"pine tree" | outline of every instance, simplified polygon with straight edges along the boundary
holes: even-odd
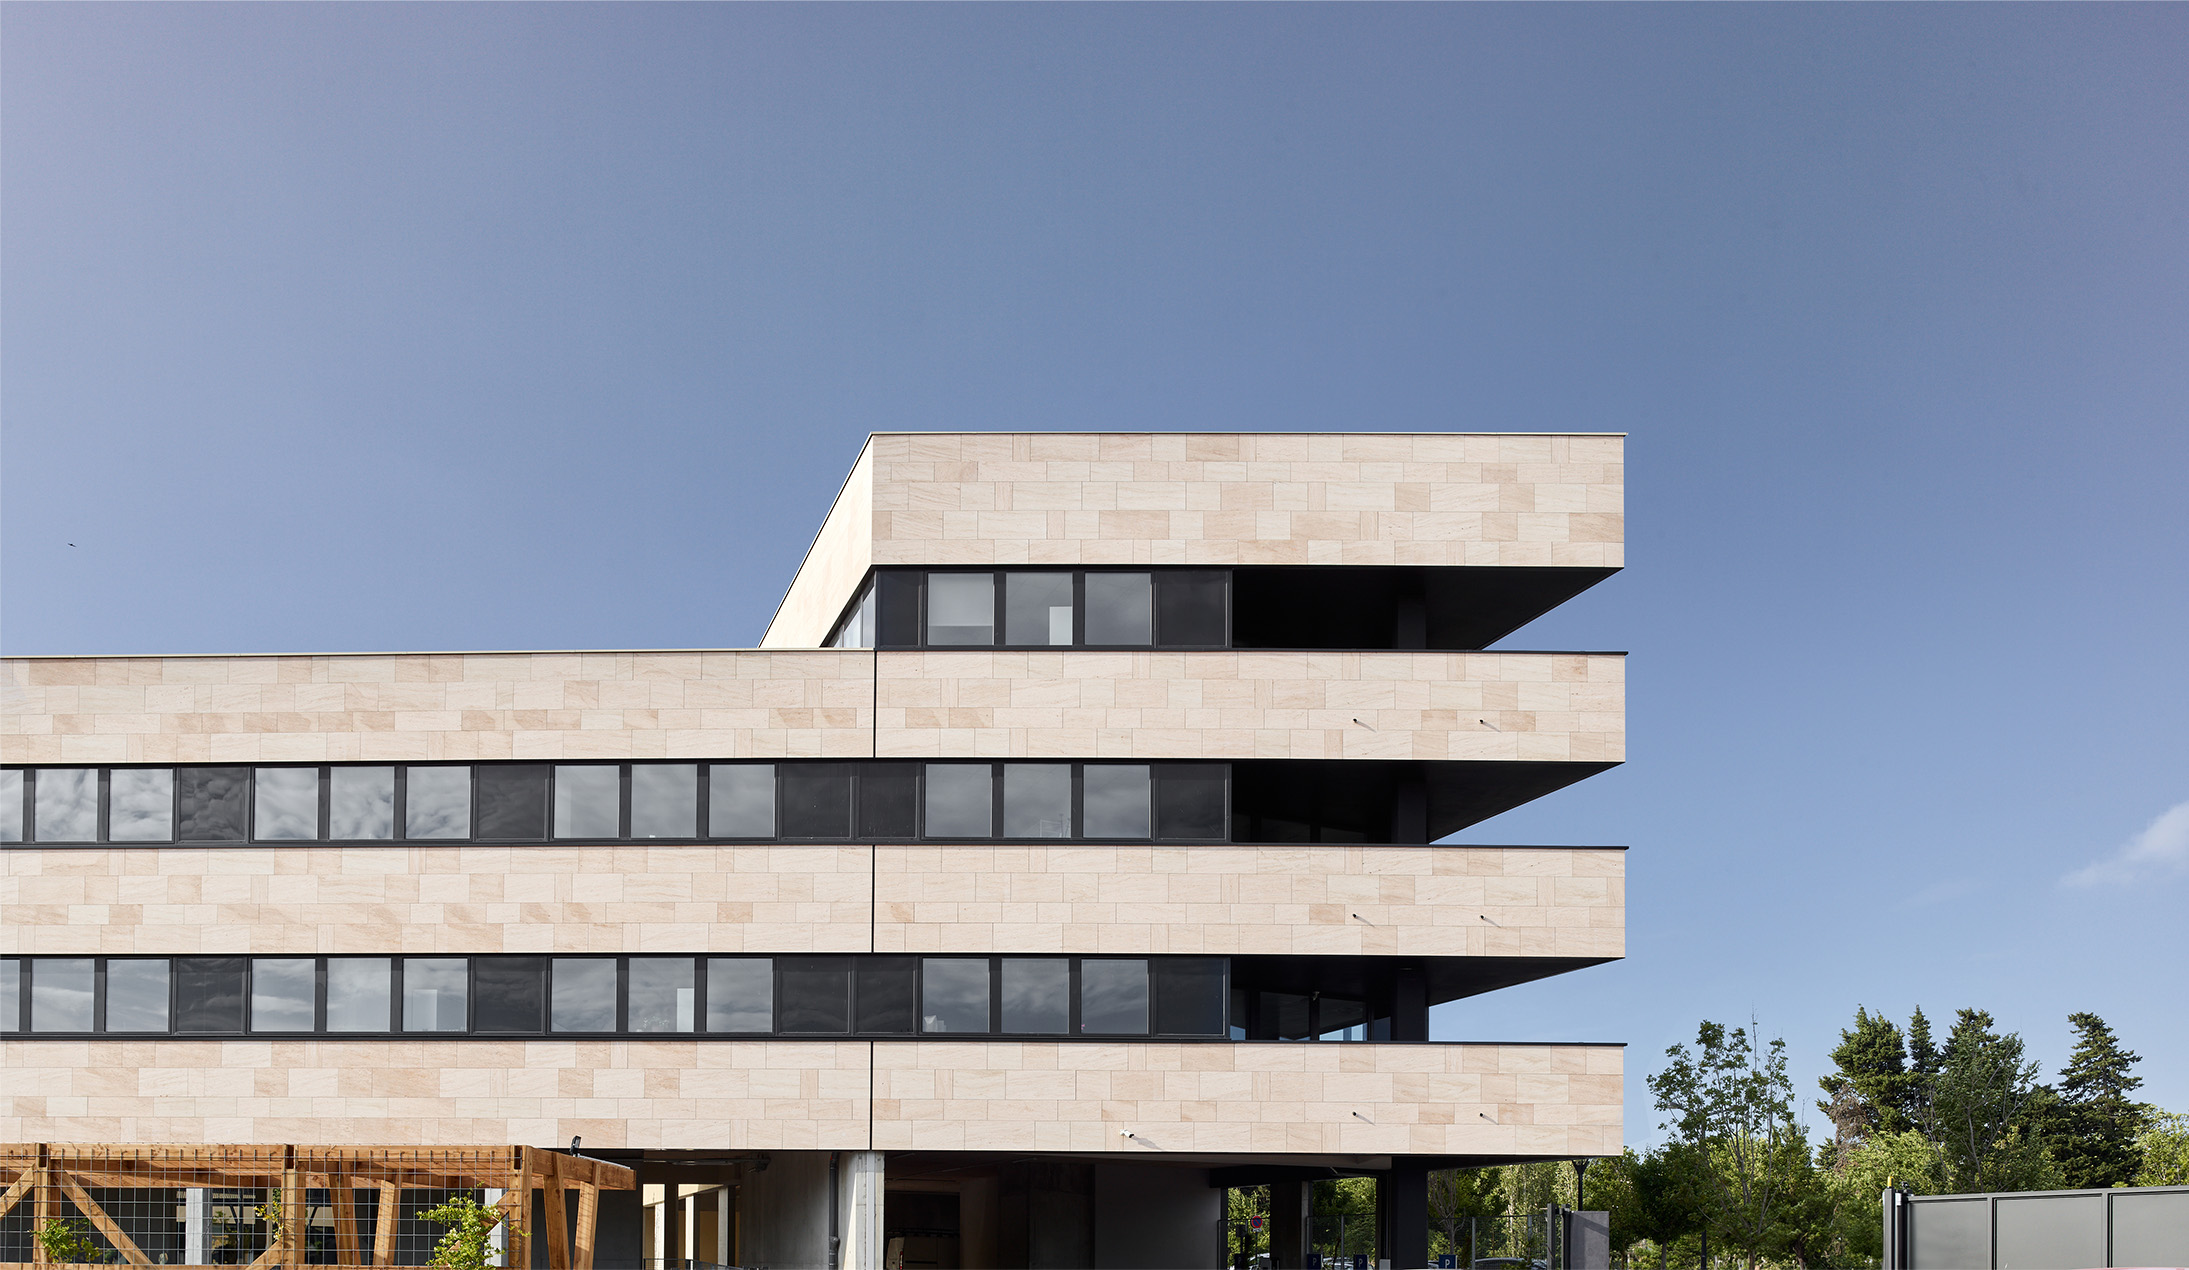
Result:
[[[1820,1087],[1832,1098],[1816,1104],[1834,1122],[1841,1148],[1849,1148],[1876,1132],[1894,1133],[1911,1127],[1916,1078],[1909,1072],[1903,1036],[1898,1026],[1881,1014],[1873,1016],[1859,1005],[1853,1030],[1842,1030],[1840,1043],[1829,1055],[1838,1068],[1834,1074],[1820,1079]]]
[[[2067,1064],[2062,1070],[2056,1100],[2046,1113],[2048,1146],[2065,1174],[2068,1186],[2079,1188],[2108,1188],[2132,1183],[2142,1155],[2136,1142],[2146,1125],[2146,1111],[2129,1096],[2144,1083],[2129,1071],[2141,1058],[2122,1047],[2110,1027],[2095,1013],[2079,1012],[2068,1017],[2079,1038]]]
[[[1931,1132],[1944,1154],[1949,1185],[1962,1192],[2047,1189],[2061,1184],[2060,1171],[2045,1150],[2040,1129],[2052,1092],[2037,1083],[2038,1063],[2025,1059],[2024,1041],[2015,1033],[1996,1034],[1988,1011],[1961,1009],[1941,1055],[1942,1067],[1932,1083]]]
[[[1929,1022],[1918,1005],[1912,1014],[1907,1033],[1907,1069],[1911,1079],[1907,1088],[1907,1099],[1903,1111],[1913,1127],[1927,1127],[1932,1119],[1932,1095],[1938,1075],[1943,1070],[1943,1057],[1932,1042]]]

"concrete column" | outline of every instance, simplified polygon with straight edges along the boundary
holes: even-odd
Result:
[[[734,1220],[733,1191],[728,1185],[716,1189],[714,1193],[715,1217],[715,1234],[712,1260],[718,1265],[733,1265],[732,1250],[732,1224]]]
[[[209,1188],[189,1188],[185,1194],[185,1213],[184,1260],[186,1264],[197,1265],[211,1264],[209,1248],[211,1205]]]
[[[1309,1213],[1310,1182],[1296,1179],[1269,1183],[1271,1218],[1270,1249],[1280,1270],[1303,1270],[1310,1244]]]
[[[839,1165],[841,1254],[838,1261],[839,1270],[881,1270],[885,1254],[884,1229],[884,1157],[879,1151],[842,1152]]]

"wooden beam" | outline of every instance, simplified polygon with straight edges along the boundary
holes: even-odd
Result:
[[[336,1176],[329,1179],[335,1230],[336,1262],[337,1266],[354,1267],[360,1264],[355,1191],[348,1176]]]
[[[557,1174],[563,1158],[553,1153],[542,1153],[536,1161],[545,1167],[546,1175],[542,1178],[549,1270],[571,1270],[571,1253],[563,1179]]]
[[[571,1270],[594,1270],[597,1224],[600,1187],[590,1182],[580,1183],[575,1237],[576,1245]]]
[[[38,1160],[32,1245],[33,1265],[49,1265],[53,1263],[46,1252],[44,1244],[36,1235],[58,1216],[55,1211],[57,1196],[53,1185],[46,1147],[41,1144],[38,1150]]]
[[[283,1172],[280,1202],[281,1208],[280,1243],[284,1250],[283,1259],[285,1264],[300,1266],[305,1263],[310,1217],[304,1175],[294,1165],[291,1146],[289,1166]]]
[[[378,1183],[380,1197],[377,1209],[372,1265],[377,1266],[393,1266],[396,1248],[400,1199],[400,1189],[395,1183],[384,1180]]]
[[[531,1232],[527,1229],[530,1219],[530,1195],[533,1184],[531,1148],[521,1147],[516,1150],[516,1167],[512,1175],[502,1204],[514,1214],[505,1236],[506,1255],[504,1265],[521,1269],[531,1266]]]
[[[4,1193],[0,1193],[0,1216],[4,1216],[11,1211],[25,1194],[29,1193],[34,1183],[36,1168],[26,1168],[11,1186]]]
[[[129,1265],[148,1266],[153,1264],[121,1227],[115,1222],[84,1188],[64,1173],[58,1175],[58,1185],[86,1216],[97,1230],[108,1239]]]

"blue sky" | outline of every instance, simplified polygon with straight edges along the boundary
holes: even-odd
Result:
[[[12,654],[750,645],[866,432],[875,429],[1610,430],[1629,432],[1629,570],[1504,645],[1632,650],[1628,765],[1463,834],[1468,841],[1631,843],[1629,960],[1440,1010],[1443,1037],[1628,1040],[1630,1139],[1656,1135],[1641,1075],[1705,1016],[1786,1036],[1805,1086],[1858,1003],[1893,1013],[1987,1007],[2056,1070],[2074,1009],[2099,1011],[2143,1054],[2148,1097],[2189,1110],[2189,1015],[2181,982],[2189,781],[2189,9],[2181,6],[49,6],[0,11],[0,649]]]

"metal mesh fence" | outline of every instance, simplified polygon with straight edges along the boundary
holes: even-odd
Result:
[[[490,1264],[528,1264],[534,1192],[551,1193],[569,1238],[540,1241],[552,1260],[568,1264],[573,1249],[590,1249],[598,1187],[629,1188],[633,1179],[622,1167],[518,1147],[463,1148],[246,1146],[228,1147],[148,1147],[52,1144],[0,1146],[0,1263],[274,1266],[305,1265],[426,1266],[453,1224],[445,1205],[476,1206],[497,1213],[487,1249]],[[566,1187],[580,1192],[565,1203]]]

